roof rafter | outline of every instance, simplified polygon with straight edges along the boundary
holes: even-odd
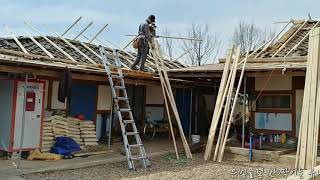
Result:
[[[73,39],[74,41],[76,39],[86,31],[93,23],[94,22],[90,22],[87,26],[86,25],[84,29],[80,31],[80,33],[76,35]],[[62,36],[61,35],[61,37],[62,37]]]
[[[271,58],[273,58],[286,46],[289,41],[290,43],[290,41],[302,28],[308,21],[309,20],[305,20],[303,24],[292,34],[280,48],[273,54]]]
[[[277,39],[280,35],[287,27],[292,21],[289,21],[279,33],[270,40],[268,44],[266,44],[263,48],[254,58],[256,58],[260,56],[263,52],[265,52],[266,49],[273,43],[275,39]]]
[[[66,29],[61,35],[62,36],[63,36],[75,26],[82,18],[81,15],[77,20]]]
[[[291,49],[284,57],[286,58],[290,53],[296,49],[297,49],[297,48],[300,44],[304,42],[304,41],[309,35],[310,31],[314,29],[316,27],[317,27],[320,22],[320,21],[317,21],[317,22],[308,32],[303,38],[304,39],[299,40],[301,41],[293,47]]]
[[[69,46],[75,50],[88,60],[90,62],[93,64],[98,64],[94,61],[88,56],[80,50],[67,40],[61,36],[56,32],[50,28],[47,24],[44,25],[48,28],[47,29],[51,31],[56,35]]]
[[[68,58],[73,61],[75,62],[79,62],[77,61],[70,55],[61,48],[47,37],[44,35],[29,23],[27,22],[24,23],[33,31],[41,35],[42,39],[43,38],[49,43],[57,49]]]
[[[5,26],[5,30],[9,33],[14,40],[22,50],[24,53],[29,54],[29,53],[21,43],[16,37],[12,31],[11,32],[8,26]]]
[[[45,54],[49,56],[51,58],[56,58],[46,49],[34,38],[27,32],[26,32],[29,39],[31,39],[41,50],[45,52]]]

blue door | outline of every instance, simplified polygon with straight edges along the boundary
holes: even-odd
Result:
[[[86,120],[95,120],[96,107],[97,87],[96,85],[88,84],[81,84],[75,83],[72,85],[71,96],[71,101],[70,114],[71,116],[75,116],[80,114],[84,115]]]
[[[176,101],[177,107],[181,121],[182,126],[184,131],[184,133],[188,134],[189,132],[190,117],[190,113],[191,109],[190,110],[191,98],[191,91],[192,90],[183,88],[180,88],[176,89]]]

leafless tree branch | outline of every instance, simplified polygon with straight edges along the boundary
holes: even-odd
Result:
[[[171,61],[174,59],[173,56],[173,43],[172,39],[166,38],[162,38],[162,45],[163,43],[162,49],[164,53],[168,56]],[[170,31],[166,28],[165,28],[162,33],[165,36],[171,36],[171,35]]]
[[[268,28],[262,29],[258,27],[253,23],[248,23],[240,20],[236,27],[232,36],[232,40],[236,45],[240,45],[241,47],[241,55],[245,54],[248,50],[251,51],[270,39],[275,35],[275,30],[273,29]]]
[[[183,41],[181,48],[184,52],[189,51],[187,55],[187,64],[198,66],[209,63],[213,63],[218,54],[219,49],[221,44],[221,42],[217,34],[215,33],[210,33],[208,25],[201,25],[193,23],[190,27],[187,28],[187,37],[192,39],[203,40],[201,41],[192,41],[194,40],[188,41]]]

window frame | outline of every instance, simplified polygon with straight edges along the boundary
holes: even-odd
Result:
[[[272,112],[280,111],[287,112],[285,111],[290,112],[292,111],[292,100],[293,102],[292,94],[288,93],[282,93],[278,94],[270,93],[263,93],[263,95],[262,93],[258,99],[257,98],[256,107],[256,111],[263,112],[264,112],[264,110],[268,111],[272,110]],[[288,108],[283,108],[273,107],[267,108],[261,107],[263,108],[258,107],[258,101],[260,97],[262,97],[263,96],[289,96],[290,100],[290,107]]]

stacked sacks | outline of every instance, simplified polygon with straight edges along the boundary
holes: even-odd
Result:
[[[94,121],[81,121],[75,118],[70,117],[66,118],[65,118],[61,116],[52,116],[48,118],[47,117],[44,121],[43,128],[42,152],[46,152],[50,151],[51,148],[55,142],[55,138],[63,136],[69,137],[76,141],[79,145],[87,145],[89,146],[94,145],[98,145],[96,137],[95,126],[93,122]]]
[[[80,128],[79,121],[78,119],[69,117],[68,119],[67,117],[68,129],[66,136],[70,137],[75,140],[78,144],[83,145],[83,140],[81,139],[80,132]]]
[[[55,141],[54,140],[55,137],[54,136],[52,120],[56,117],[53,116],[49,118],[46,118],[43,123],[43,128],[42,145],[42,152],[49,152]]]
[[[94,145],[98,145],[96,135],[95,126],[93,121],[80,121],[80,125],[81,139],[83,139],[84,145],[88,145],[89,146]]]
[[[55,116],[55,117],[52,121],[54,134],[55,138],[62,136],[66,136],[68,131],[68,123],[64,117],[60,116]]]

